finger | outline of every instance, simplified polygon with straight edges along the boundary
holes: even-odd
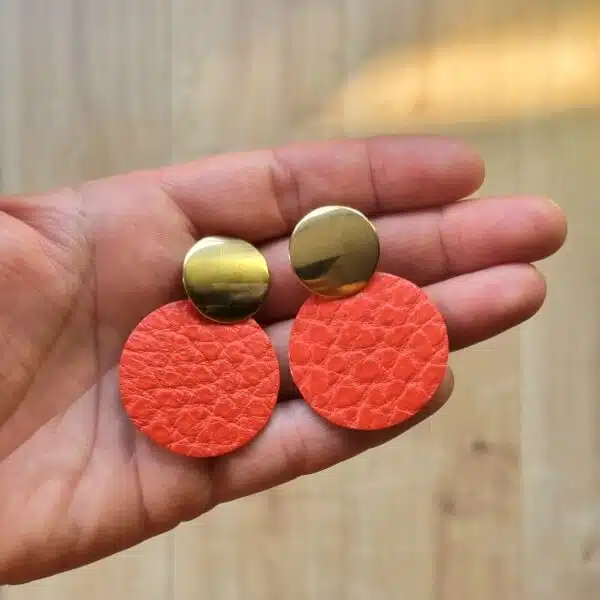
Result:
[[[465,201],[443,207],[384,217],[375,220],[381,243],[381,254],[380,270],[404,277],[421,286],[444,280],[452,276],[472,272],[507,263],[530,263],[546,258],[562,246],[566,233],[565,217],[561,209],[548,200],[534,197],[519,198],[489,198]],[[263,252],[269,263],[272,275],[271,289],[259,318],[266,323],[293,317],[308,294],[292,271],[288,255],[287,241],[282,240],[263,247]]]
[[[441,312],[446,323],[451,349],[456,350],[483,341],[523,322],[535,314],[543,303],[546,289],[544,279],[536,269],[529,265],[506,265],[456,277],[424,288]],[[281,397],[287,398],[297,394],[289,369],[288,356],[289,335],[293,321],[289,320],[269,326],[266,330],[270,337],[279,359],[281,374]]]
[[[199,235],[227,235],[238,236],[256,243],[280,237],[288,233],[301,216],[317,206],[342,203],[370,214],[382,214],[428,206],[437,206],[463,198],[476,190],[483,182],[484,168],[478,155],[462,142],[434,137],[380,137],[364,140],[351,140],[296,144],[277,149],[222,155],[187,164],[165,168],[156,173],[161,186],[186,216]]]
[[[541,307],[546,297],[546,282],[541,273],[531,265],[516,264],[499,266],[479,272],[459,276],[431,286],[428,291],[446,320],[452,350],[456,351],[493,337],[524,322],[535,315]]]
[[[433,399],[422,411],[401,425],[385,430],[370,432],[348,430],[334,426],[320,417],[301,398],[279,404],[269,424],[262,434],[252,443],[238,452],[220,459],[214,464],[212,496],[214,504],[225,502],[279,485],[301,476],[318,472],[384,443],[411,429],[431,416],[445,404],[451,395],[454,384],[453,372],[449,371]]]

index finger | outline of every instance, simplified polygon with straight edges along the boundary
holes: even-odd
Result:
[[[191,163],[164,168],[157,173],[162,187],[186,216],[199,237],[206,235],[229,235],[260,243],[287,235],[302,216],[318,206],[338,204],[352,207],[372,216],[446,204],[464,198],[478,189],[484,178],[484,164],[475,151],[461,141],[436,137],[388,137],[292,144],[281,148],[213,156]]]

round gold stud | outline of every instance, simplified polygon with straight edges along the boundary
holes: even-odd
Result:
[[[347,297],[355,294],[364,288],[376,271],[380,256],[380,245],[376,230],[372,223],[359,211],[344,206],[329,206],[316,209],[305,216],[297,225],[292,234],[289,247],[290,261],[296,274],[304,285],[312,292],[319,295],[331,297]]]
[[[211,320],[222,323],[233,323],[245,320],[255,314],[262,304],[268,292],[270,277],[268,265],[262,254],[252,245],[242,240],[224,237],[208,237],[200,240],[187,253],[183,265],[183,284],[189,298],[203,316]]]

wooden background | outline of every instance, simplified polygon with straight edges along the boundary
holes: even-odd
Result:
[[[549,300],[542,314],[524,327],[454,357],[458,387],[453,402],[433,420],[395,442],[327,472],[225,507],[173,532],[99,564],[35,584],[0,591],[1,600],[199,599],[222,600],[389,600],[596,600],[600,595],[600,243],[600,4],[595,0],[177,0],[0,0],[0,187],[4,192],[46,189],[87,178],[196,158],[203,154],[286,142],[295,139],[387,132],[437,132],[462,136],[480,148],[489,166],[485,192],[549,194],[568,211],[571,234],[565,251],[542,266],[549,279]]]

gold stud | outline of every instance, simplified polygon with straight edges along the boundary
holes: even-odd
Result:
[[[200,240],[188,251],[183,264],[183,284],[188,297],[203,316],[211,320],[221,323],[233,323],[245,320],[255,314],[263,303],[269,289],[270,273],[266,260],[256,247],[245,241],[226,237],[208,237]]]
[[[329,206],[316,209],[305,216],[297,225],[292,234],[289,247],[290,260],[293,268],[300,281],[313,293],[329,297],[346,297],[356,294],[366,286],[376,270],[380,256],[380,246],[378,236],[374,226],[364,215],[357,210],[341,206]]]

